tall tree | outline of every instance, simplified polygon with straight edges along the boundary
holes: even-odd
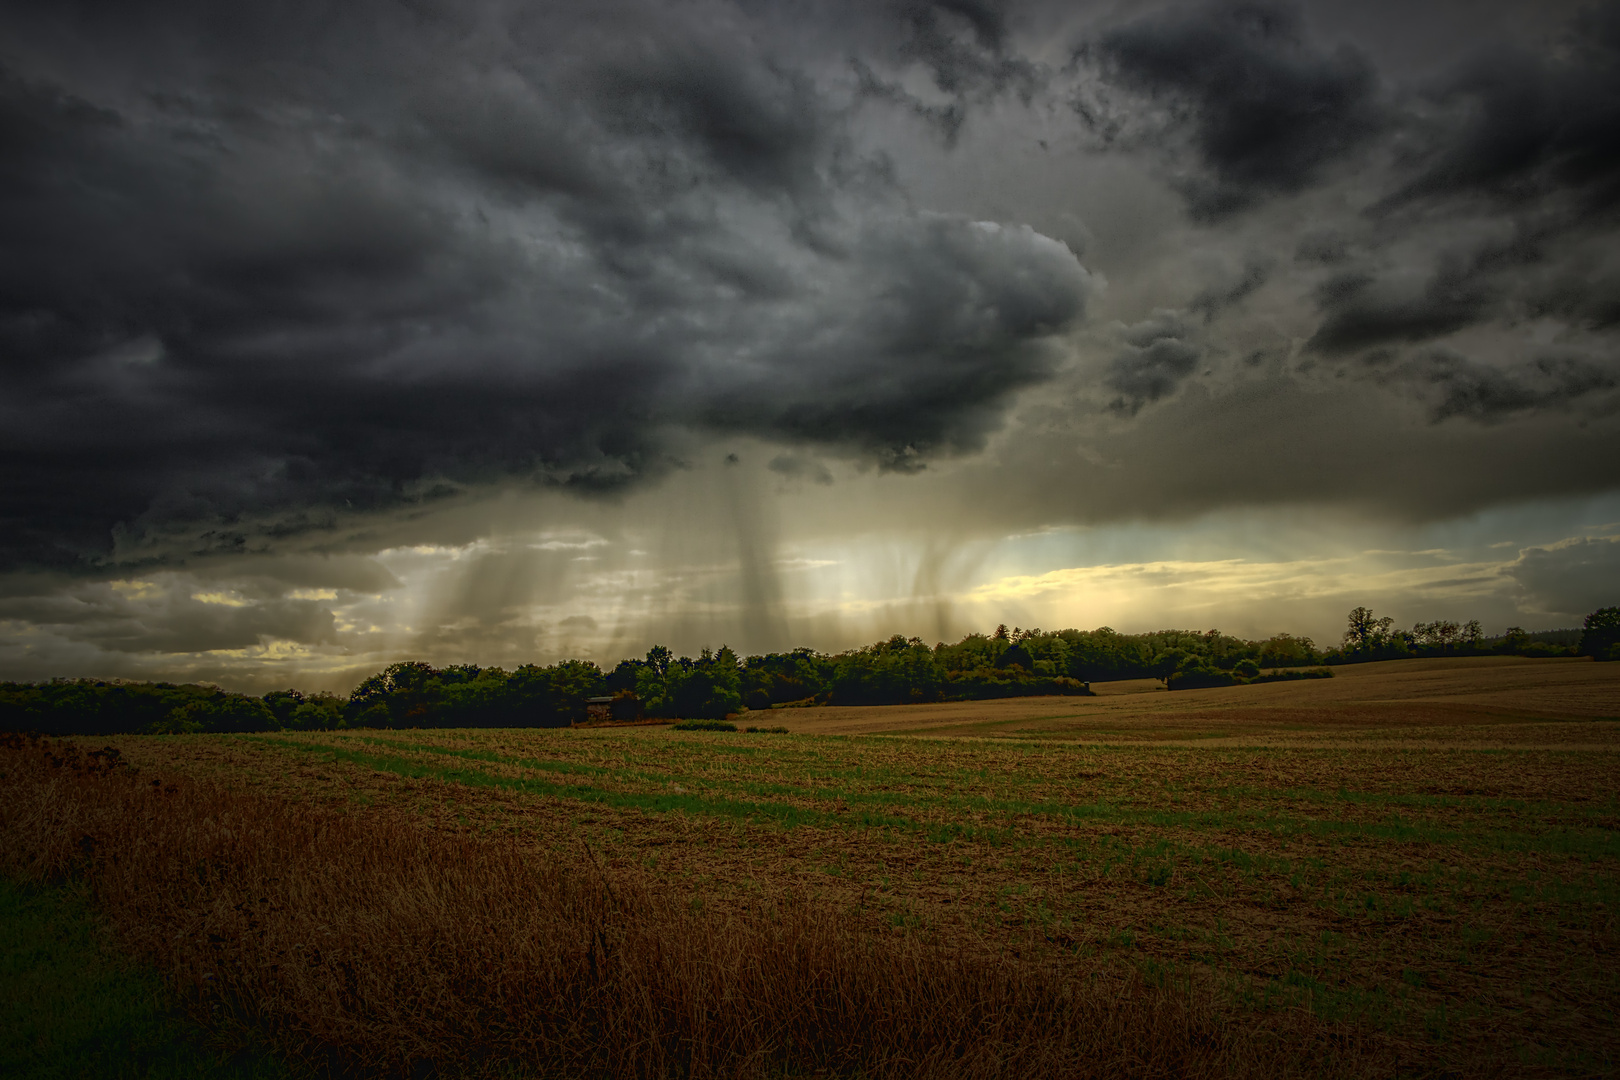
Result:
[[[1585,617],[1579,649],[1580,654],[1593,657],[1598,660],[1620,660],[1620,607],[1607,607],[1594,612]]]

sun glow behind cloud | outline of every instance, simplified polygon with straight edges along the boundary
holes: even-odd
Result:
[[[637,528],[592,533],[593,562],[582,565],[529,536],[444,554],[438,573],[402,574],[421,595],[399,604],[419,610],[429,631],[411,640],[423,648],[520,649],[539,656],[580,655],[608,664],[659,641],[686,652],[727,643],[756,651],[802,644],[836,650],[897,632],[945,641],[1004,622],[1051,627],[1112,625],[1125,631],[1184,625],[1257,635],[1286,631],[1332,641],[1348,608],[1367,602],[1405,622],[1437,617],[1480,618],[1490,623],[1578,621],[1579,613],[1545,601],[1524,574],[1527,555],[1556,561],[1579,544],[1591,545],[1601,575],[1620,546],[1605,539],[1572,540],[1565,534],[1597,507],[1581,504],[1551,510],[1541,507],[1416,531],[1291,510],[1212,515],[1192,522],[1042,530],[1010,536],[949,539],[891,530],[813,540],[784,541],[745,558],[737,535],[697,526],[707,544]],[[766,603],[748,593],[745,563],[766,563]],[[791,494],[762,499],[762,515],[792,515],[799,507]],[[492,581],[503,583],[499,613],[481,617]],[[1294,552],[1290,558],[1254,558],[1255,550]],[[1497,541],[1502,529],[1517,532],[1523,540]],[[1220,558],[1188,558],[1189,552],[1211,552]],[[665,552],[649,566],[648,549]]]
[[[1325,606],[1337,617],[1344,608],[1372,599],[1404,609],[1425,603],[1453,611],[1502,592],[1507,583],[1502,562],[1462,563],[1435,556],[1429,565],[1390,565],[1409,559],[1425,560],[1425,553],[1368,552],[1363,555],[1276,563],[1231,559],[1215,561],[1169,561],[1068,568],[1037,575],[1015,575],[979,586],[963,599],[986,611],[1019,607],[1047,623],[1081,609],[1093,616],[1085,622],[1139,626],[1149,610],[1168,626],[1218,625],[1252,634],[1264,632],[1268,615],[1277,629],[1310,627],[1316,638],[1327,641],[1332,622],[1321,614]]]
[[[470,539],[399,545],[367,553],[237,560],[110,581],[76,583],[7,624],[0,660],[25,676],[72,674],[198,678],[252,688],[290,685],[345,690],[366,674],[402,658],[515,666],[576,656],[608,666],[661,642],[685,654],[724,644],[754,652],[804,645],[833,652],[897,633],[947,641],[997,625],[1218,629],[1255,638],[1285,631],[1333,643],[1348,609],[1364,603],[1404,624],[1433,618],[1480,619],[1491,629],[1577,625],[1590,596],[1620,591],[1620,498],[1539,503],[1421,526],[1371,522],[1321,509],[1281,508],[1218,512],[1187,520],[1047,527],[1001,534],[905,527],[903,519],[862,516],[898,481],[874,474],[842,476],[834,488],[819,484],[773,488],[746,462],[695,470],[669,485],[614,504],[588,504],[544,494],[496,499]],[[845,505],[845,518],[819,530],[785,523],[824,521],[834,505]]]

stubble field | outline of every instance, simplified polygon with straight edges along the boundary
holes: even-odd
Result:
[[[1335,679],[1165,694],[1148,683],[1099,685],[1097,697],[879,708],[778,710],[758,723],[787,726],[789,734],[678,732],[665,727],[327,732],[125,738],[112,742],[142,773],[225,780],[234,788],[448,833],[498,838],[522,850],[637,878],[694,911],[743,912],[808,901],[875,934],[926,940],[957,951],[1085,973],[1139,973],[1151,983],[1210,994],[1233,1010],[1298,1010],[1375,1034],[1408,1069],[1605,1074],[1620,1060],[1615,920],[1620,878],[1620,665],[1492,658],[1341,667]]]

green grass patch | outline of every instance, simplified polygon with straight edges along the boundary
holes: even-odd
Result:
[[[236,1080],[267,1080],[292,1076],[285,1066],[267,1057],[228,1053],[212,1046],[210,1034],[187,1019],[156,973],[118,954],[75,887],[37,888],[0,878],[0,1076],[32,1080],[78,1080],[85,1077],[139,1080],[143,1078],[232,1078]]]
[[[678,811],[690,814],[771,821],[787,829],[801,824],[822,825],[835,824],[847,819],[861,825],[884,825],[907,828],[915,824],[907,819],[866,814],[841,815],[773,802],[750,802],[682,792],[629,792],[605,790],[582,784],[564,784],[529,778],[500,777],[476,768],[452,769],[437,767],[427,762],[388,755],[356,752],[335,746],[309,742],[261,738],[257,741],[274,743],[324,757],[406,777],[432,779],[469,786],[517,791],[527,794],[572,799],[579,802],[659,813]]]
[[[1310,818],[1269,807],[1258,789],[1249,789],[1252,803],[1205,811],[1122,805],[1106,798],[1068,803],[1018,798],[1016,778],[945,768],[930,776],[871,766],[827,767],[818,754],[793,753],[779,756],[775,770],[790,775],[814,763],[802,784],[759,778],[759,766],[745,759],[758,751],[708,743],[666,746],[669,772],[651,773],[639,769],[539,759],[380,737],[344,738],[369,746],[614,782],[611,790],[588,783],[568,784],[533,778],[500,778],[480,769],[452,770],[413,759],[355,753],[333,744],[266,736],[247,736],[256,741],[321,753],[383,771],[660,812],[678,809],[688,813],[773,820],[783,825],[893,826],[921,830],[934,842],[973,838],[1001,844],[1011,839],[1020,818],[1035,817],[1070,825],[1115,825],[1211,834],[1254,833],[1286,840],[1308,837],[1341,843],[1434,845],[1488,851],[1570,855],[1600,859],[1620,857],[1620,833],[1603,828],[1548,825],[1532,832],[1464,821],[1449,827],[1389,814],[1379,821]],[[1310,791],[1327,802],[1379,804],[1383,800]],[[677,783],[703,792],[625,791],[624,785],[665,786]],[[783,798],[846,806],[843,813],[784,803]],[[973,781],[1000,789],[997,795],[959,793]],[[1282,793],[1299,797],[1303,789],[1283,789]],[[733,765],[726,759],[736,754],[746,758]]]

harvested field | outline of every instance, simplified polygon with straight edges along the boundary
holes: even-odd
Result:
[[[1338,667],[1334,678],[1167,692],[1157,680],[1143,679],[1093,684],[1093,698],[1036,698],[901,706],[774,710],[769,718],[797,733],[852,734],[1010,735],[1085,741],[1209,739],[1279,735],[1292,739],[1363,739],[1460,738],[1463,742],[1520,737],[1504,724],[1534,725],[1535,721],[1620,720],[1620,668],[1579,659],[1541,660],[1507,656],[1398,661]],[[1467,729],[1470,734],[1456,735],[1449,728]]]
[[[1166,693],[1139,686],[1099,686],[1099,697],[859,709],[791,709],[768,714],[792,734],[677,732],[664,728],[421,730],[112,739],[143,777],[220,781],[259,800],[458,843],[482,839],[554,866],[598,866],[609,880],[631,882],[651,907],[745,920],[773,910],[832,912],[843,931],[1073,981],[1178,988],[1250,1034],[1270,1024],[1306,1046],[1299,1020],[1372,1041],[1323,1070],[1354,1072],[1373,1061],[1410,1070],[1597,1076],[1617,1068],[1619,981],[1614,918],[1620,887],[1620,665],[1490,658],[1344,667],[1330,680]]]

